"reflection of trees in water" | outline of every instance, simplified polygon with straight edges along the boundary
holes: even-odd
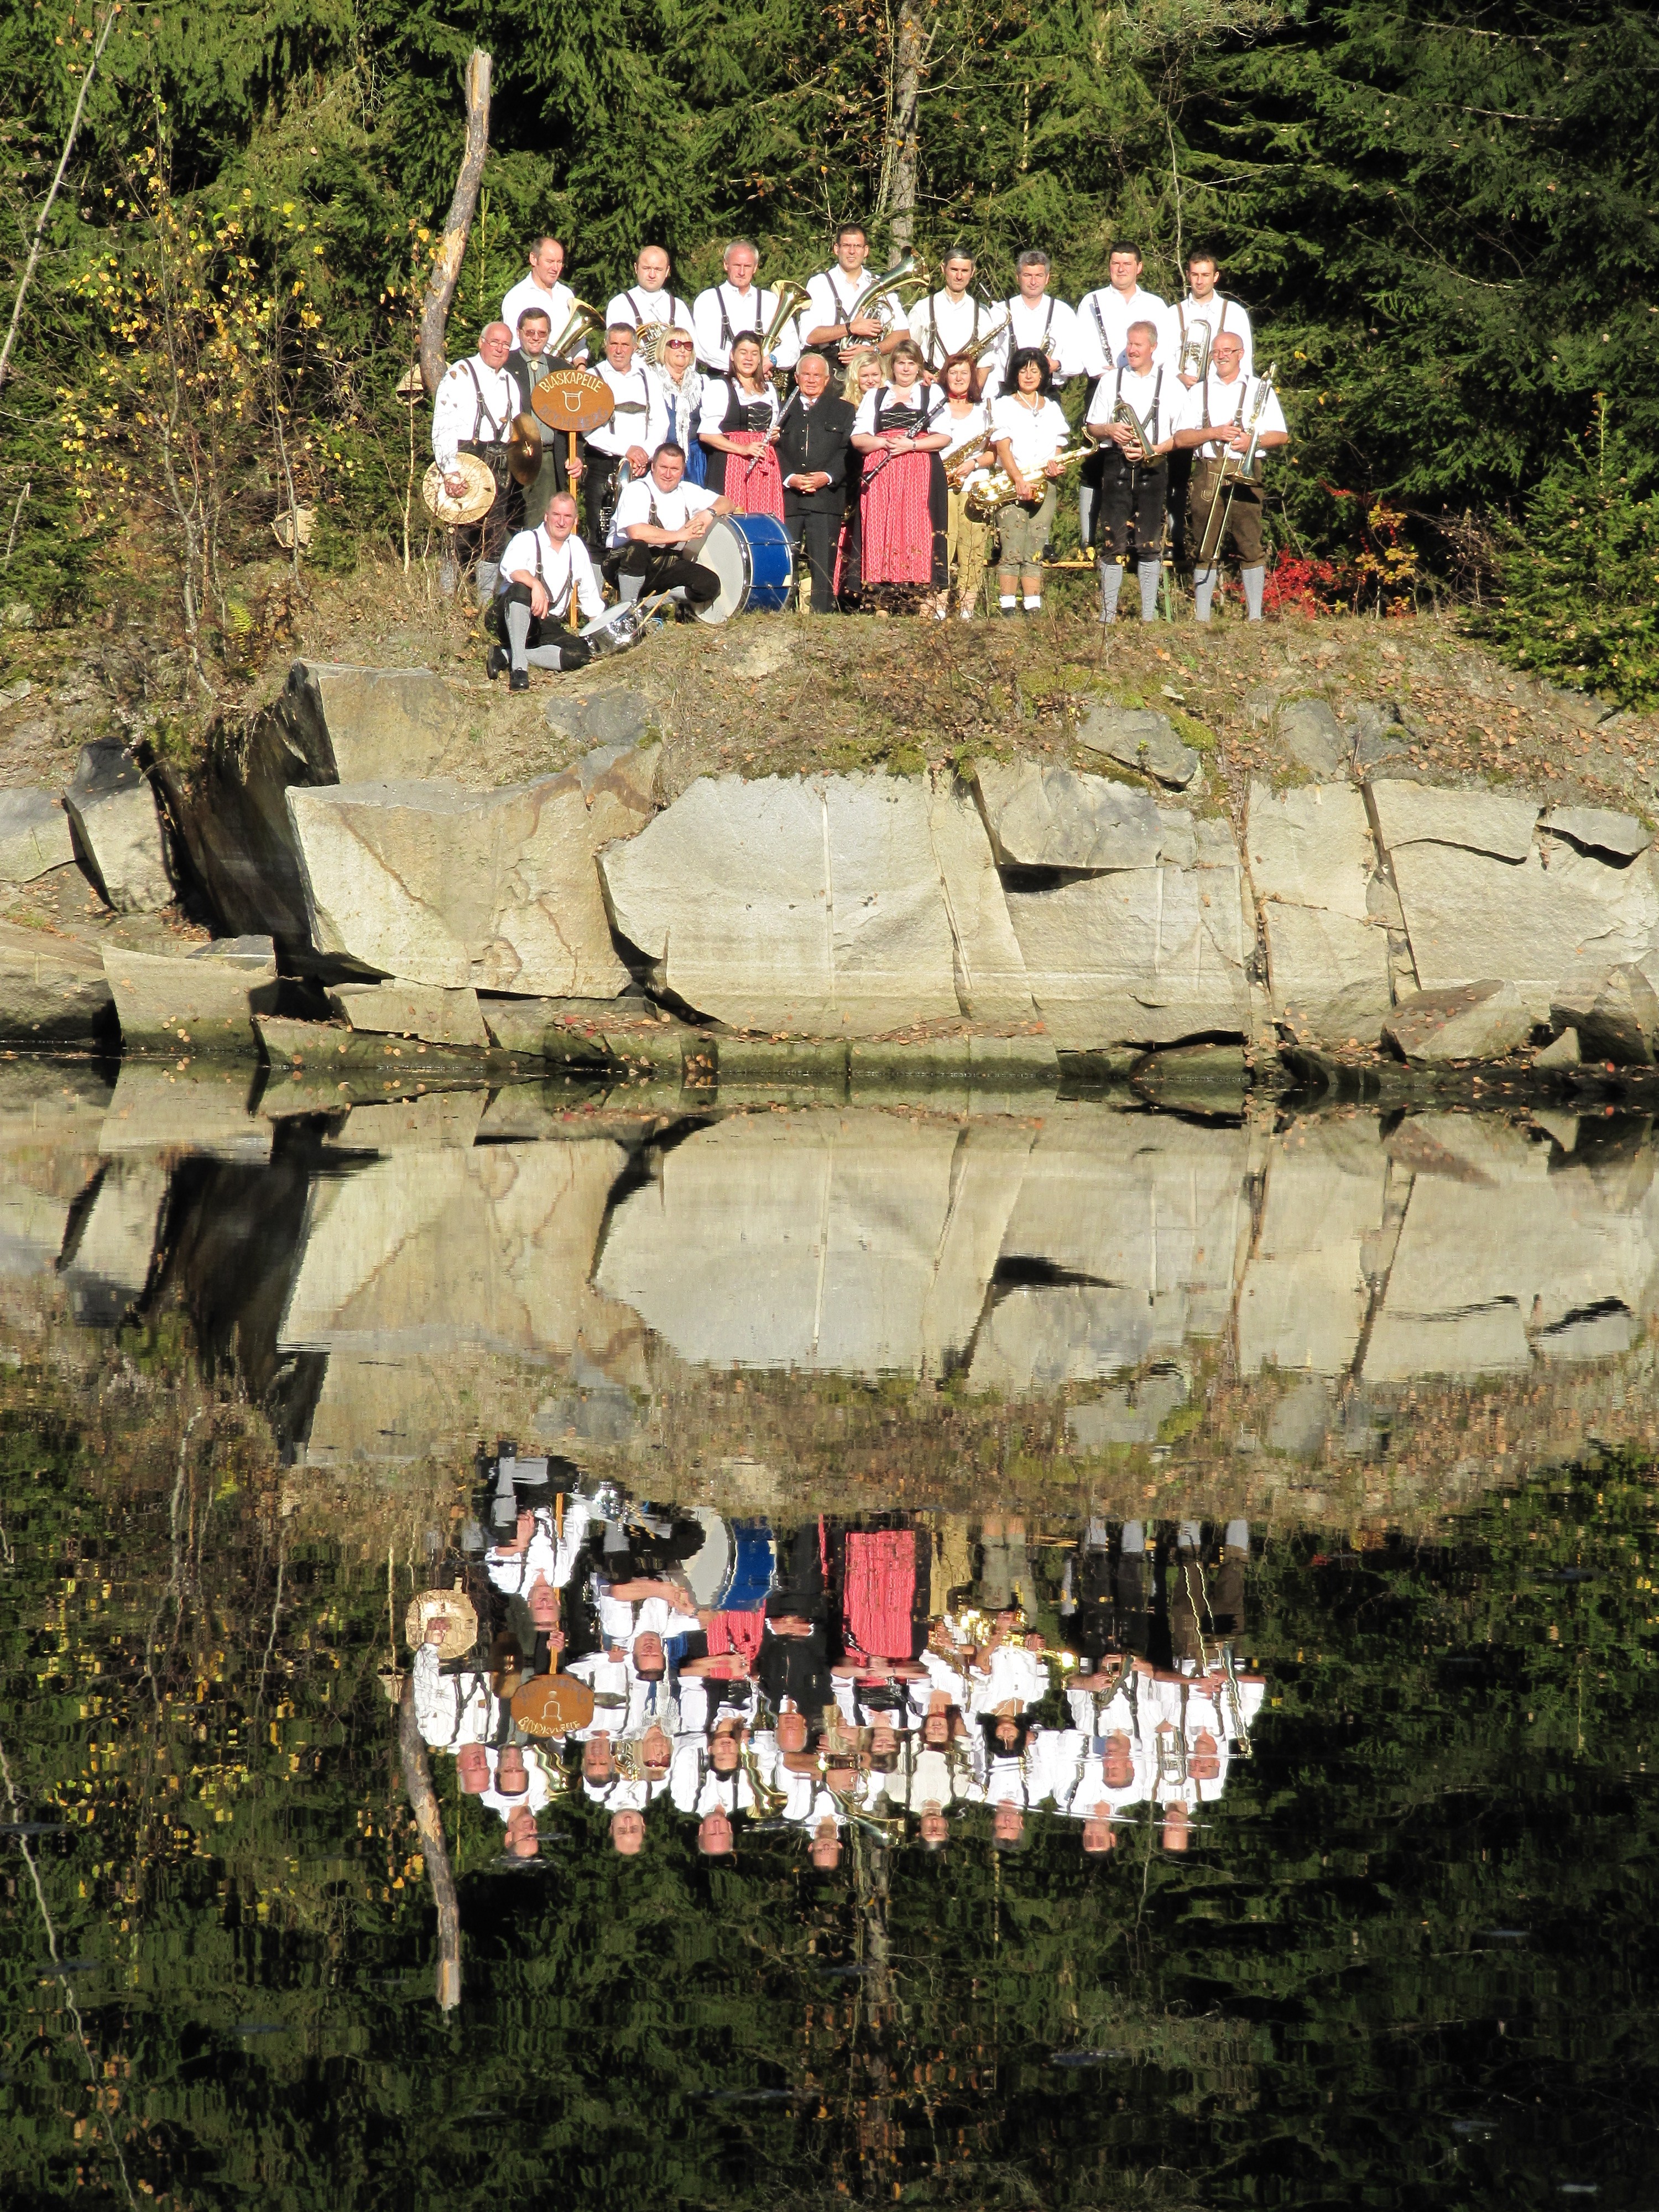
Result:
[[[386,1540],[395,1527],[399,1595],[425,1574],[410,1503],[356,1490],[325,1533],[278,1516],[273,1472],[235,1407],[218,1406],[179,1447],[205,1395],[157,1334],[128,1339],[101,1402],[27,1370],[0,1386],[0,1510],[9,1559],[0,1639],[8,1758],[37,1860],[69,1979],[43,1971],[46,1939],[11,1838],[0,1869],[0,2191],[13,2203],[121,2197],[112,2142],[131,2179],[212,2212],[269,2201],[447,2211],[552,2192],[742,2209],[909,2201],[980,2207],[1358,2200],[1367,2187],[1499,2200],[1559,2175],[1617,2194],[1650,2163],[1656,1806],[1641,1768],[1659,1725],[1653,1488],[1613,1464],[1495,1499],[1443,1546],[1347,1552],[1332,1534],[1273,1544],[1255,1574],[1260,1650],[1283,1702],[1259,1723],[1257,1757],[1180,1863],[1136,1828],[1100,1867],[1081,1861],[1075,1826],[1038,1818],[1025,1852],[994,1854],[984,1812],[969,1814],[939,1858],[854,1831],[836,1875],[818,1876],[793,1838],[742,1832],[733,1868],[699,1863],[687,1824],[653,1827],[641,1862],[616,1862],[598,1816],[562,1800],[538,1871],[500,1873],[500,1824],[440,1782],[469,1950],[466,1994],[451,2023],[431,2005],[431,1915],[383,1695]]]

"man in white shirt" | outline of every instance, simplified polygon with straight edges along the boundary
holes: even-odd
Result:
[[[612,393],[614,404],[611,418],[581,440],[585,462],[583,491],[586,542],[596,559],[604,556],[618,492],[617,477],[625,462],[629,481],[645,476],[652,455],[667,436],[667,416],[659,384],[635,357],[635,326],[624,321],[611,325],[606,333],[605,355],[594,371]]]
[[[1169,310],[1162,296],[1143,289],[1139,281],[1144,264],[1137,247],[1120,242],[1109,255],[1109,283],[1087,294],[1077,308],[1083,367],[1096,380],[1126,364],[1128,326],[1136,320],[1152,322],[1158,334],[1153,359],[1159,367],[1168,366],[1166,340]],[[1091,545],[1101,475],[1100,462],[1085,463],[1079,482],[1079,517],[1081,542],[1085,550]]]
[[[486,673],[492,681],[508,668],[510,691],[526,690],[530,665],[554,671],[579,670],[592,659],[592,647],[575,632],[574,615],[593,619],[604,611],[603,594],[586,549],[575,536],[576,506],[573,493],[555,493],[541,525],[511,539],[501,562],[508,581],[492,610],[495,627],[507,643],[492,642],[486,651]],[[529,1589],[540,1577],[557,1589],[568,1583],[587,1525],[585,1510],[573,1543],[569,1514],[563,1539],[553,1538],[550,1515],[545,1533],[538,1529],[528,1537],[517,1569],[520,1587]],[[489,1554],[490,1578],[504,1589],[510,1569],[506,1553]]]
[[[1087,412],[1087,428],[1103,443],[1097,517],[1102,623],[1115,623],[1123,574],[1133,544],[1144,623],[1156,621],[1168,498],[1168,456],[1173,447],[1180,390],[1162,366],[1154,366],[1158,327],[1148,319],[1133,323],[1125,337],[1126,362],[1097,381]],[[1120,401],[1133,412],[1133,424],[1115,419]]]
[[[1212,341],[1211,374],[1187,393],[1176,435],[1177,445],[1194,452],[1188,538],[1194,556],[1195,619],[1207,623],[1222,561],[1229,543],[1239,562],[1249,620],[1261,622],[1266,570],[1261,478],[1224,483],[1224,465],[1231,457],[1243,463],[1255,444],[1259,452],[1277,449],[1287,444],[1287,428],[1277,397],[1264,380],[1246,375],[1243,369],[1243,341],[1228,331]]]
[[[1182,386],[1191,390],[1207,364],[1207,356],[1217,337],[1229,333],[1242,340],[1243,374],[1254,375],[1253,334],[1250,317],[1240,302],[1218,291],[1218,263],[1209,251],[1198,248],[1188,257],[1188,292],[1185,299],[1167,311],[1169,350]]]
[[[505,365],[513,349],[514,331],[506,322],[494,322],[480,331],[477,354],[449,368],[434,398],[431,438],[434,459],[444,473],[446,489],[453,498],[465,495],[467,481],[454,470],[459,452],[475,453],[490,470],[497,486],[493,505],[479,522],[457,530],[457,548],[461,558],[476,557],[478,606],[487,609],[494,595],[502,545],[521,512],[521,502],[507,467],[507,447],[518,399],[518,385]]]
[[[498,1734],[501,1715],[488,1673],[467,1668],[449,1675],[442,1673],[439,1649],[447,1624],[441,1614],[428,1620],[426,1640],[415,1652],[412,1668],[414,1706],[417,1725],[425,1743],[458,1753],[464,1745],[485,1745]]]
[[[988,306],[968,295],[975,271],[974,258],[965,247],[955,245],[948,251],[941,264],[943,289],[917,302],[909,312],[909,334],[923,351],[926,376],[931,382],[947,356],[964,349],[992,330],[1006,310]],[[981,389],[989,363],[995,359],[994,349],[988,349],[979,367]]]
[[[667,442],[658,447],[646,475],[628,483],[619,496],[612,526],[612,544],[625,549],[617,568],[624,605],[647,594],[668,591],[678,603],[695,608],[708,604],[719,596],[721,583],[716,572],[696,562],[695,553],[717,516],[732,512],[732,502],[684,481],[684,453],[678,446]]]
[[[855,317],[850,313],[867,283],[868,238],[861,225],[846,222],[837,231],[835,242],[836,266],[808,280],[809,303],[799,317],[803,348],[833,353],[842,362],[867,345],[888,352],[907,332],[902,304],[890,295],[883,295]],[[884,303],[890,313],[886,325],[873,310]]]
[[[607,326],[626,322],[640,332],[651,324],[676,325],[690,330],[693,313],[689,305],[668,289],[672,263],[665,249],[655,245],[644,247],[635,259],[635,285],[611,297],[606,313]]]
[[[736,239],[727,245],[723,257],[724,279],[720,284],[700,294],[694,303],[692,325],[697,342],[698,365],[704,374],[724,376],[729,372],[731,340],[743,331],[764,336],[778,305],[775,293],[757,288],[753,283],[759,258],[757,247],[747,239]],[[799,333],[792,319],[775,341],[775,352],[763,361],[763,370],[792,368],[800,351]]]
[[[549,316],[552,341],[556,342],[565,331],[574,306],[574,296],[571,289],[560,281],[566,254],[560,240],[545,235],[535,240],[527,256],[528,274],[508,289],[502,301],[501,318],[513,330],[517,330],[519,315],[525,307],[534,305],[542,307]]]
[[[1048,295],[1050,264],[1047,252],[1035,247],[1023,250],[1016,258],[1017,292],[1003,303],[1000,312],[1006,315],[1009,322],[996,343],[994,359],[1002,368],[1021,348],[1035,347],[1047,354],[1052,372],[1051,390],[1057,394],[1070,376],[1079,374],[1085,366],[1077,317],[1068,304]]]

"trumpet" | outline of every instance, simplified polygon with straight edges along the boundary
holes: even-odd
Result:
[[[856,297],[845,319],[849,325],[854,320],[868,317],[880,323],[884,337],[891,331],[903,291],[927,288],[931,281],[925,265],[915,253],[907,253],[889,269],[871,279]],[[842,343],[860,343],[849,338]]]
[[[605,318],[601,311],[573,296],[572,312],[564,329],[548,349],[550,355],[568,360],[575,349],[583,343],[596,332],[604,331]]]
[[[770,357],[786,326],[809,301],[810,295],[806,287],[793,280],[780,279],[775,288],[776,305],[772,317],[761,337],[761,350],[763,357]]]
[[[1011,473],[1000,467],[968,493],[965,509],[971,519],[982,521],[991,520],[999,507],[1017,497]],[[1060,452],[1053,458],[1060,463],[1062,472],[1090,458],[1097,447],[1091,439],[1085,445]]]

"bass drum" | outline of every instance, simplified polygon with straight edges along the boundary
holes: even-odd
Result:
[[[778,612],[788,604],[793,570],[793,550],[782,523],[765,514],[733,514],[717,518],[692,555],[696,562],[713,570],[720,578],[721,589],[716,599],[696,610],[698,620],[718,625],[743,612]]]
[[[774,1548],[769,1523],[763,1519],[729,1520],[708,1509],[697,1508],[694,1516],[704,1529],[704,1541],[699,1551],[684,1564],[684,1572],[699,1605],[716,1611],[752,1611],[761,1608],[774,1580]]]

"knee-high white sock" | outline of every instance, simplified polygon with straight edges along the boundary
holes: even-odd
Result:
[[[1218,579],[1218,568],[1213,568],[1195,569],[1194,574],[1195,617],[1200,623],[1210,621],[1212,598]]]
[[[1115,621],[1124,573],[1122,566],[1115,561],[1102,562],[1100,568],[1102,605],[1102,620],[1110,623]]]
[[[514,602],[505,608],[505,626],[507,635],[510,665],[516,671],[526,665],[526,645],[532,618],[530,607],[521,603]]]
[[[563,666],[560,648],[551,646],[538,646],[526,649],[525,659],[530,665],[556,672]]]
[[[1265,564],[1241,568],[1241,577],[1247,604],[1247,618],[1251,621],[1261,621],[1263,617],[1263,593],[1266,571]]]
[[[1157,620],[1157,600],[1162,570],[1161,561],[1155,559],[1139,561],[1137,567],[1141,603],[1141,618],[1144,623]]]

